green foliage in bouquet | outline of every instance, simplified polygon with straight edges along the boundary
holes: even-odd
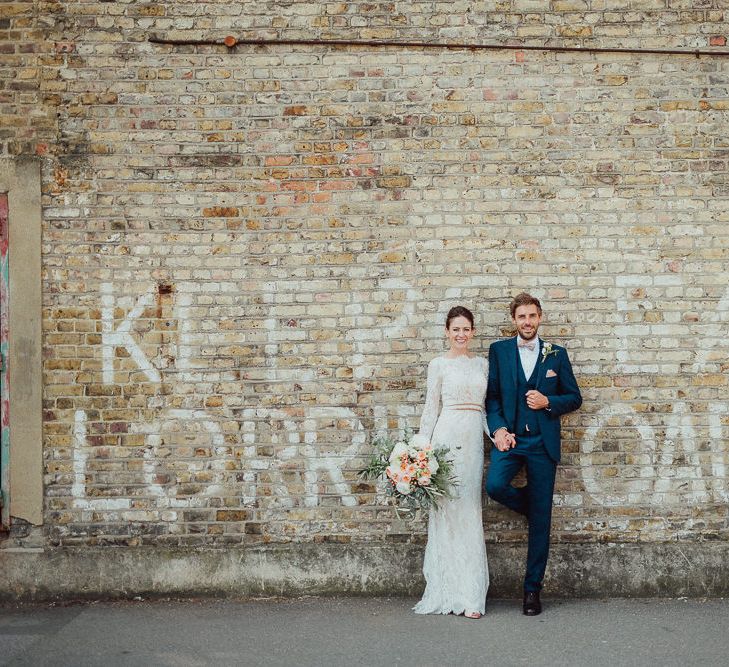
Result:
[[[374,451],[367,466],[358,472],[362,479],[378,479],[384,477],[386,494],[394,499],[396,507],[414,513],[416,509],[429,510],[431,507],[437,509],[439,500],[453,497],[453,489],[457,484],[457,480],[453,473],[453,463],[448,457],[448,450],[444,448],[435,448],[421,436],[413,436],[410,431],[406,431],[402,439],[395,441],[388,437],[378,437],[373,440]]]

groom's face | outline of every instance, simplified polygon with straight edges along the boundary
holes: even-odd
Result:
[[[541,314],[535,304],[518,306],[515,310],[514,313],[513,321],[521,338],[528,341],[532,339],[536,336],[541,320]]]

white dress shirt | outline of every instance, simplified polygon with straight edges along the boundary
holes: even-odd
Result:
[[[523,339],[519,336],[517,336],[517,343],[521,365],[527,380],[530,378],[537,364],[540,350],[540,341],[538,336],[536,336],[530,341],[525,341],[523,342],[534,343],[534,350],[529,350],[528,348],[519,346],[519,344]]]

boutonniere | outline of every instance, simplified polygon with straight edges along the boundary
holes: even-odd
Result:
[[[544,341],[542,349],[542,363],[544,363],[547,358],[550,354],[557,354],[558,350],[554,349],[551,343]]]

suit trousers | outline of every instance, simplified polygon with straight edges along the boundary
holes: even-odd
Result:
[[[516,436],[517,445],[506,452],[501,452],[494,446],[491,451],[491,460],[486,483],[486,492],[490,497],[514,511],[526,516],[528,523],[528,545],[527,562],[524,586],[524,592],[541,590],[549,552],[553,494],[557,464],[547,453],[540,435]],[[514,487],[511,483],[522,467],[526,467],[527,485],[521,488]]]

